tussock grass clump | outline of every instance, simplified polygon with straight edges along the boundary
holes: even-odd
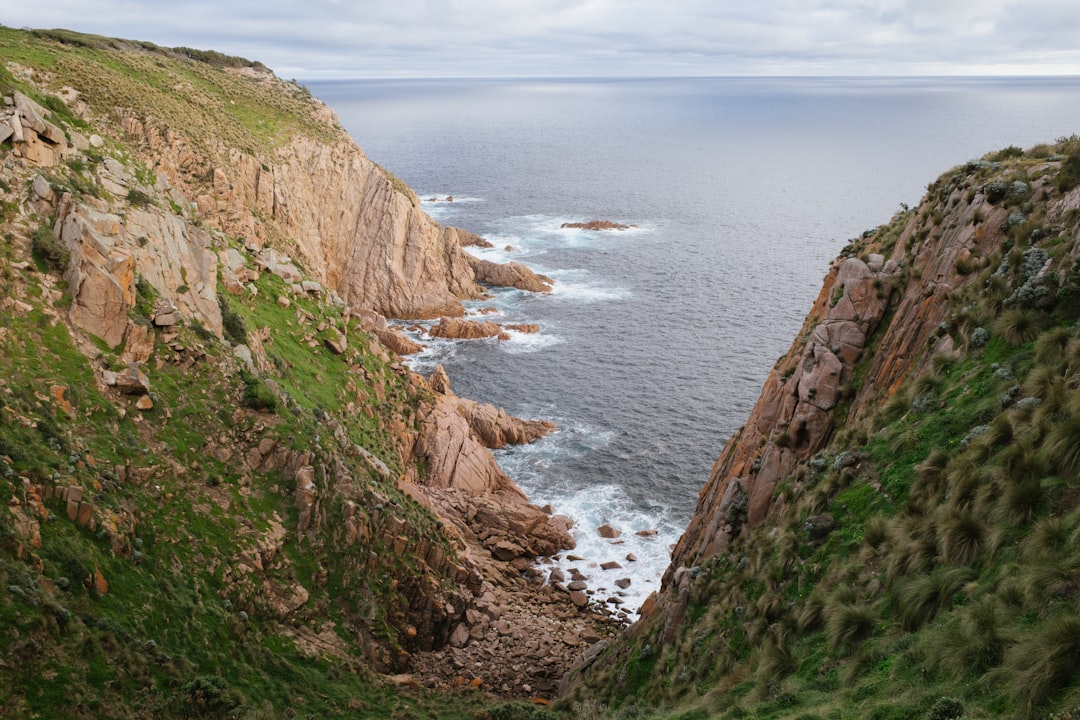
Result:
[[[849,586],[840,586],[826,601],[822,608],[822,617],[824,621],[827,641],[831,650],[840,654],[847,654],[858,643],[871,635],[875,629],[878,618],[877,612],[870,606],[859,601],[853,588]]]
[[[1054,425],[1039,448],[1038,459],[1054,472],[1075,481],[1080,473],[1080,414],[1069,413],[1064,419]]]
[[[993,330],[1011,345],[1018,346],[1034,340],[1039,334],[1040,325],[1038,316],[1034,311],[1014,308],[1003,312],[993,324]]]
[[[938,529],[942,557],[945,562],[952,565],[967,566],[977,561],[985,548],[987,529],[981,519],[970,512],[945,508],[938,522]]]
[[[1074,680],[1080,670],[1080,617],[1070,615],[1052,619],[1036,633],[1022,639],[1006,651],[1003,664],[999,669],[990,674],[990,680],[1003,683],[1019,701],[1020,708],[1029,717],[1034,716],[1037,711]]]
[[[930,574],[911,578],[898,587],[894,594],[894,603],[898,611],[902,627],[906,630],[916,630],[933,619],[940,610],[950,608],[955,596],[968,583],[976,577],[975,571],[969,568],[940,568]]]
[[[1050,368],[1056,373],[1063,373],[1068,365],[1069,357],[1067,350],[1071,342],[1077,339],[1074,331],[1071,327],[1058,326],[1043,332],[1038,338],[1035,344],[1035,360],[1038,365]]]
[[[949,624],[942,633],[930,637],[927,653],[934,659],[934,667],[942,666],[951,672],[953,676],[962,679],[972,679],[980,676],[988,670],[1000,664],[1009,640],[1005,630],[1005,614],[998,600],[990,595],[962,609],[956,622]]]

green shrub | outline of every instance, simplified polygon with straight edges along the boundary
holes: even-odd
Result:
[[[61,274],[65,273],[70,262],[70,253],[47,224],[42,224],[34,232],[32,236],[32,252],[34,257],[44,263],[48,268]]]
[[[222,318],[223,333],[228,340],[234,344],[239,345],[246,345],[248,341],[246,326],[243,318],[233,310],[227,298],[219,293],[218,297],[218,301],[221,312]]]
[[[242,398],[243,405],[252,409],[269,412],[275,412],[277,405],[277,398],[267,385],[255,375],[244,370],[240,370],[240,376],[245,387]]]
[[[964,713],[964,706],[963,702],[957,699],[949,697],[940,697],[930,709],[926,716],[926,720],[956,720],[962,717]]]
[[[180,689],[176,701],[179,711],[195,717],[224,717],[236,704],[230,693],[228,685],[224,679],[215,675],[198,676],[184,684]]]
[[[1056,185],[1059,191],[1064,192],[1068,192],[1080,184],[1080,151],[1076,151],[1068,155],[1064,161],[1056,179]]]
[[[135,207],[146,207],[153,204],[152,198],[146,193],[136,188],[129,189],[129,191],[126,198],[129,204]]]
[[[131,321],[141,325],[148,325],[154,314],[154,308],[158,295],[156,289],[141,275],[137,275],[135,283],[135,303],[128,315]]]
[[[1013,158],[1020,158],[1024,156],[1024,149],[1011,145],[995,152],[987,154],[984,158],[992,162],[999,162]]]

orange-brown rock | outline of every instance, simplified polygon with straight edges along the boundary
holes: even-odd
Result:
[[[839,258],[833,265],[802,332],[786,356],[770,372],[758,400],[744,428],[729,440],[699,498],[695,514],[676,548],[666,578],[679,567],[692,565],[724,548],[745,522],[751,526],[763,520],[774,503],[776,486],[791,474],[797,463],[822,449],[831,436],[834,421],[831,412],[837,405],[840,385],[849,378],[869,334],[873,332],[888,306],[889,294],[878,289],[889,287],[894,272],[885,270],[881,257],[870,259],[876,270],[859,258]]]
[[[142,139],[143,151],[176,191],[198,198],[198,207],[208,225],[261,246],[272,237],[289,237],[295,246],[289,250],[315,279],[341,296],[349,305],[371,308],[386,316],[426,318],[463,314],[460,299],[481,296],[461,245],[474,235],[438,225],[424,213],[414,192],[369,159],[341,129],[335,114],[314,100],[311,122],[321,125],[311,136],[296,134],[269,156],[257,156],[234,148],[218,147],[205,154],[195,153],[178,128],[165,128],[151,120],[131,114],[123,118],[122,131]],[[212,178],[209,192],[202,191],[205,177]]]
[[[480,339],[500,336],[503,332],[503,328],[493,321],[476,321],[450,317],[441,317],[439,321],[428,333],[433,337],[452,339]]]
[[[398,329],[392,327],[388,327],[381,330],[375,330],[374,333],[385,346],[393,352],[400,356],[414,354],[422,350],[424,346],[412,340],[406,336]]]
[[[470,246],[484,248],[493,248],[492,244],[481,236],[459,229],[458,230],[458,239],[460,246],[465,247]]]
[[[91,581],[92,588],[96,595],[100,597],[108,593],[109,589],[109,585],[106,579],[99,569],[95,569]]]
[[[991,204],[982,193],[969,194],[958,183],[949,196],[932,200],[949,209],[944,221],[927,222],[933,211],[929,201],[917,210],[893,220],[902,223],[902,230],[891,246],[891,255],[842,256],[834,262],[817,299],[791,349],[770,372],[746,425],[728,441],[700,495],[694,516],[673,553],[672,564],[665,575],[664,586],[671,597],[679,569],[696,565],[723,549],[744,525],[755,525],[786,508],[776,496],[776,488],[803,461],[827,445],[836,426],[856,422],[890,396],[904,380],[921,372],[939,352],[952,352],[952,338],[936,336],[952,308],[947,295],[979,275],[969,271],[973,259],[990,257],[1004,242],[1008,208]],[[876,345],[858,389],[850,391],[847,415],[836,417],[840,395],[872,334]],[[1080,191],[1074,191],[1048,205],[1047,218],[1060,217],[1080,201]],[[1038,175],[1031,181],[1031,192],[1040,194],[1048,176]],[[878,328],[889,309],[888,323]]]
[[[540,332],[540,325],[536,323],[527,323],[523,324],[507,324],[502,327],[506,330],[510,330],[527,334],[534,334]]]
[[[547,293],[552,291],[553,280],[546,276],[536,273],[521,263],[513,262],[502,264],[496,263],[469,255],[468,260],[477,281],[489,285],[503,287],[512,287],[533,292]]]
[[[419,415],[420,425],[413,452],[426,468],[425,476],[413,478],[420,486],[417,496],[466,535],[473,534],[500,560],[551,554],[574,545],[566,523],[552,520],[542,509],[530,503],[517,485],[501,471],[489,448],[530,442],[555,429],[550,422],[515,419],[500,409],[455,396],[446,375],[440,366],[434,373],[430,384],[436,394],[434,404],[422,409]]]

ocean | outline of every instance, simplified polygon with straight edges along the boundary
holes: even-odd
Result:
[[[743,424],[774,361],[787,350],[819,290],[830,261],[850,239],[888,220],[904,204],[917,205],[927,185],[954,165],[1010,145],[1025,147],[1080,132],[1080,78],[652,78],[648,79],[465,79],[310,82],[309,90],[329,104],[366,154],[414,187],[432,218],[483,235],[496,247],[474,253],[494,261],[520,261],[557,281],[551,296],[497,289],[490,300],[468,303],[471,312],[494,307],[497,321],[540,323],[538,335],[514,334],[510,341],[435,341],[409,364],[423,374],[443,364],[458,394],[506,408],[513,415],[552,419],[561,430],[531,445],[496,452],[500,465],[536,501],[576,519],[577,559],[559,562],[589,574],[597,599],[616,598],[631,612],[658,586],[670,553],[727,438]],[[562,224],[596,219],[637,226],[625,231],[592,232],[562,228]],[[601,539],[595,529],[606,522],[624,533],[617,539]],[[618,592],[613,581],[630,578],[630,587]],[[619,562],[621,569],[600,570],[605,561]]]

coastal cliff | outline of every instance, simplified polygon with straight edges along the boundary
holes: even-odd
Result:
[[[483,297],[481,282],[551,290],[546,280],[522,267],[473,262],[461,249],[476,236],[432,222],[407,186],[364,156],[324,104],[255,63],[211,53],[57,31],[29,32],[0,28],[0,261],[3,283],[0,298],[0,574],[2,578],[0,664],[5,712],[74,717],[184,717],[277,711],[317,686],[327,691],[306,700],[317,714],[442,706],[422,690],[469,686],[507,697],[553,698],[556,683],[584,644],[615,632],[614,622],[543,584],[533,560],[572,547],[570,520],[535,506],[498,467],[490,449],[534,440],[555,429],[455,395],[441,369],[430,381],[406,369],[394,351],[409,349],[385,319],[461,316],[461,299]]]
[[[746,424],[728,440],[698,498],[695,514],[674,551],[661,591],[644,603],[641,620],[615,642],[593,648],[563,684],[569,699],[596,698],[628,713],[650,706],[697,717],[794,716],[804,712],[840,717],[1041,717],[1057,708],[1068,718],[1076,692],[1078,562],[1080,464],[1077,455],[1080,279],[1080,143],[1075,136],[1026,150],[1011,147],[956,167],[929,185],[923,201],[851,242],[828,270],[820,293],[790,349],[772,368]]]
[[[386,317],[439,318],[439,332],[452,337],[499,336],[499,325],[457,320],[462,304],[493,284],[547,293],[551,282],[520,265],[477,261],[460,250],[480,239],[430,221],[407,186],[363,156],[324,105],[255,63],[210,52],[54,31],[0,30],[0,701],[0,714],[18,717],[444,717],[448,718],[1075,717],[1078,704],[1080,616],[1080,139],[1025,149],[1010,147],[952,169],[930,185],[923,201],[851,242],[833,264],[797,338],[770,372],[748,421],[724,446],[659,591],[644,604],[639,621],[623,631],[557,569],[545,572],[535,559],[570,549],[572,520],[533,505],[495,463],[490,449],[537,439],[555,428],[456,395],[444,371],[420,378],[396,356],[416,348]]]

